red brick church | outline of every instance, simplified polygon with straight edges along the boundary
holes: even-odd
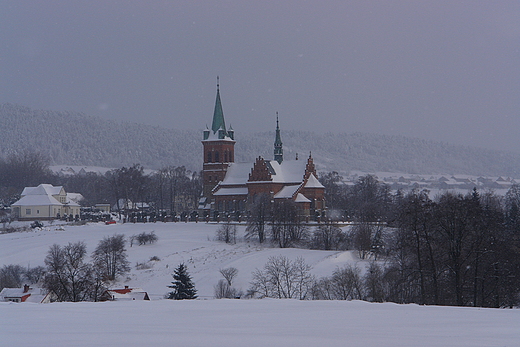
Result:
[[[219,85],[217,82],[217,93],[211,129],[206,128],[203,133],[203,189],[202,196],[199,202],[199,209],[203,210],[204,214],[214,216],[218,214],[233,215],[245,215],[249,209],[251,203],[261,194],[268,194],[273,202],[281,199],[292,200],[298,207],[301,216],[312,218],[323,214],[325,209],[324,186],[318,181],[315,166],[311,155],[305,160],[284,160],[280,130],[277,114],[274,148],[274,159],[270,161],[259,156],[254,163],[234,163],[234,153],[235,137],[232,127],[226,128],[220,96]]]

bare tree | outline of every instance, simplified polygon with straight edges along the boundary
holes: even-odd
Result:
[[[19,265],[10,264],[8,265],[4,265],[0,270],[0,290],[4,288],[17,288],[21,286],[23,280],[25,269]]]
[[[44,287],[50,291],[52,290],[58,297],[60,301],[69,301],[76,302],[80,301],[97,300],[93,296],[94,283],[96,282],[92,265],[84,262],[86,254],[86,246],[84,242],[77,242],[62,246],[55,244],[51,246],[45,259],[45,263],[47,267],[47,273],[44,279]]]
[[[308,229],[301,223],[296,204],[293,201],[286,200],[276,201],[273,208],[273,215],[271,229],[271,239],[278,244],[280,248],[285,248],[290,247],[307,240],[308,234]]]
[[[354,244],[354,248],[358,251],[361,259],[366,259],[370,255],[374,255],[377,260],[377,256],[384,250],[383,236],[383,232],[384,228],[382,224],[378,223],[371,223],[363,222],[354,226],[351,231],[352,239]]]
[[[310,273],[310,266],[306,264],[303,258],[297,258],[294,262],[283,256],[278,256],[274,257],[270,257],[268,261],[265,265],[263,271],[257,269],[253,273],[253,279],[249,291],[249,295],[261,297],[306,299],[311,291],[314,282],[314,278]]]
[[[224,278],[231,287],[232,283],[232,282],[235,277],[238,273],[238,269],[237,269],[233,267],[229,267],[231,268],[220,269],[219,271]]]
[[[262,243],[266,240],[266,225],[271,218],[272,213],[271,198],[269,194],[261,194],[254,197],[254,201],[251,207],[251,216],[248,222],[246,230],[246,238],[252,238],[257,237],[259,242]]]
[[[216,237],[218,241],[224,241],[224,242],[232,244],[236,243],[236,232],[237,230],[235,225],[228,223],[223,223],[216,231]]]
[[[356,267],[348,266],[344,266],[346,267],[336,269],[333,273],[331,280],[332,285],[332,289],[334,294],[335,299],[342,300],[359,300],[363,299],[363,286],[362,279],[360,273],[360,269]]]
[[[325,277],[314,283],[312,290],[312,298],[315,300],[363,300],[365,289],[363,281],[361,277],[359,268],[351,266],[344,266],[346,267],[336,269],[331,277]]]
[[[117,276],[124,274],[130,270],[129,261],[128,262],[125,246],[126,241],[124,235],[120,234],[116,234],[110,237],[106,237],[100,241],[92,256],[95,265],[101,274],[102,278],[111,281],[115,280]]]
[[[315,229],[312,236],[311,245],[312,248],[326,250],[337,250],[345,248],[346,239],[346,235],[342,231],[336,224],[332,223],[327,223],[318,226]]]
[[[367,272],[364,277],[364,285],[366,289],[366,298],[368,301],[381,302],[385,301],[385,295],[383,275],[384,273],[383,268],[375,262],[371,262]]]
[[[241,297],[243,293],[232,286],[232,282],[234,278],[238,273],[237,269],[233,267],[222,269],[218,270],[224,278],[218,281],[218,282],[214,287],[215,298],[219,299],[226,298],[237,298]]]

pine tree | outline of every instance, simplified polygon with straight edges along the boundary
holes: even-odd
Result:
[[[187,299],[196,299],[197,297],[195,288],[191,278],[184,263],[181,263],[174,271],[173,277],[175,281],[173,281],[171,286],[167,286],[170,288],[173,288],[173,291],[169,293],[168,299],[180,300]]]

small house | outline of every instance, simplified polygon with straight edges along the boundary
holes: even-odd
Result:
[[[21,288],[4,288],[0,293],[0,300],[8,302],[21,302],[44,303],[49,303],[57,301],[57,295],[53,292],[48,292],[44,289],[40,288],[33,288],[28,285],[25,285]]]
[[[105,291],[101,298],[101,301],[123,301],[144,300],[150,300],[148,294],[143,289],[139,288],[129,288],[129,286],[125,286],[124,288],[120,289],[110,289]]]

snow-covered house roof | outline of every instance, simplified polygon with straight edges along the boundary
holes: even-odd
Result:
[[[31,287],[25,284],[23,288],[4,288],[0,293],[0,300],[3,301],[21,302],[42,303],[49,303],[57,300],[57,296],[52,292],[48,292],[44,289],[35,287],[36,288]]]
[[[63,192],[64,193],[63,187],[61,186],[53,186],[49,184],[40,184],[39,186],[35,187],[25,187],[21,194],[22,196],[33,195],[59,195]]]
[[[79,193],[66,193],[66,202],[70,205],[71,205],[75,204],[79,206],[79,202],[85,198]]]
[[[11,205],[14,206],[45,206],[49,205],[54,206],[62,206],[63,204],[58,201],[51,195],[26,195],[16,202]]]

